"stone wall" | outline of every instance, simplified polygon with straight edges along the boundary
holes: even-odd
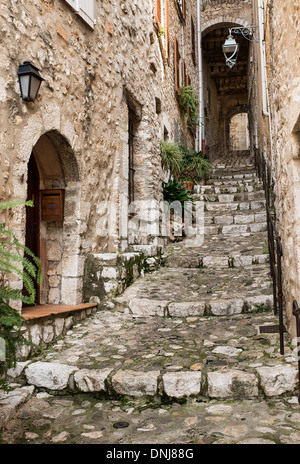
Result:
[[[155,3],[148,0],[135,1],[95,0],[94,26],[90,27],[70,6],[70,0],[10,0],[0,5],[1,46],[0,57],[1,170],[0,185],[0,197],[6,200],[27,198],[28,163],[33,152],[38,165],[40,178],[39,189],[64,188],[65,201],[63,221],[41,222],[39,243],[40,255],[45,271],[41,294],[41,303],[76,304],[82,302],[82,291],[85,261],[89,255],[114,252],[135,251],[141,245],[148,246],[148,251],[164,244],[158,237],[135,237],[134,244],[130,243],[127,223],[129,169],[128,164],[128,108],[135,113],[134,142],[135,194],[136,200],[162,200],[162,174],[159,142],[167,132],[170,140],[176,138],[175,130],[190,148],[194,145],[194,136],[187,127],[174,90],[174,34],[183,38],[186,52],[186,67],[197,90],[197,66],[191,62],[190,46],[192,14],[196,25],[196,0],[187,4],[186,21],[181,21],[174,1],[168,1],[170,11],[169,46],[169,58],[165,57],[166,37],[160,37],[155,23]],[[43,80],[36,102],[21,101],[17,76],[18,65],[27,59],[40,69]],[[19,208],[6,217],[8,226],[12,227],[21,240],[25,241],[26,208]],[[15,285],[21,288],[22,282],[18,281]],[[42,142],[47,140],[46,149]]]
[[[272,148],[270,160],[272,164],[276,198],[275,205],[276,209],[278,233],[281,237],[283,246],[283,264],[284,292],[286,304],[286,308],[291,334],[295,336],[295,319],[292,315],[292,299],[300,300],[300,258],[299,254],[300,238],[300,215],[299,206],[300,184],[300,138],[299,134],[300,128],[299,120],[300,114],[300,79],[299,75],[300,63],[300,48],[299,43],[300,25],[299,21],[300,7],[297,3],[291,0],[284,2],[275,0],[271,3],[269,22],[269,31],[267,29],[268,45],[270,53],[269,84],[271,113],[272,117],[271,122]]]

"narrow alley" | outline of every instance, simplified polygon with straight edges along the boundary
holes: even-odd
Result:
[[[113,310],[98,312],[81,322],[39,356],[23,363],[8,372],[11,382],[16,382],[32,396],[8,423],[2,435],[2,441],[8,443],[111,443],[295,443],[299,438],[300,431],[293,421],[298,415],[296,356],[287,342],[284,355],[280,355],[279,334],[262,328],[279,324],[273,312],[269,261],[266,246],[267,237],[264,192],[252,164],[237,168],[216,166],[213,178],[199,188],[194,197],[205,201],[205,243],[198,249],[185,247],[185,240],[176,242],[165,249],[164,266],[139,278],[120,296],[115,299]],[[18,396],[18,388],[11,397]],[[10,407],[7,400],[7,416]]]

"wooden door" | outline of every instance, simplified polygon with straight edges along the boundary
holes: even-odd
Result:
[[[32,154],[29,161],[28,166],[28,175],[27,196],[27,200],[33,200],[34,206],[32,207],[26,207],[26,234],[25,245],[36,255],[34,256],[40,257],[40,212],[39,189],[39,173],[37,165],[33,154]],[[39,288],[36,284],[36,299],[35,303],[39,305]],[[26,294],[25,289],[22,293]]]

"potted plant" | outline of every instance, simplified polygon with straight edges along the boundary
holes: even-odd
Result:
[[[193,188],[193,185],[198,183],[201,181],[209,178],[213,167],[211,163],[205,157],[202,151],[198,152],[194,150],[188,150],[181,146],[182,156],[183,160],[182,165],[182,170],[180,175],[180,179],[184,182],[187,182],[187,186],[191,189]]]

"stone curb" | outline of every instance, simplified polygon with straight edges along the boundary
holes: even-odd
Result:
[[[148,298],[133,298],[128,301],[118,299],[117,302],[123,306],[124,304],[124,312],[127,309],[132,315],[141,317],[150,316],[173,317],[200,316],[227,316],[235,314],[250,313],[254,310],[257,305],[263,305],[268,308],[272,308],[272,294],[259,295],[242,298],[237,295],[232,295],[231,299],[216,298],[204,301],[186,301],[178,302],[163,300],[152,300]]]
[[[41,389],[52,392],[63,391],[90,393],[102,393],[111,396],[126,395],[136,397],[150,396],[167,397],[171,399],[185,399],[189,397],[203,397],[211,399],[222,399],[255,398],[260,396],[269,397],[275,397],[294,392],[297,386],[297,370],[292,364],[278,364],[273,366],[255,367],[250,371],[244,371],[237,369],[215,371],[210,371],[206,369],[194,371],[138,371],[121,369],[116,371],[112,368],[98,369],[80,369],[74,366],[58,363],[42,362],[38,361],[23,366],[23,369],[17,368],[18,375],[24,374],[29,385],[20,388],[0,396],[0,405],[7,406],[11,402],[14,412],[18,405],[22,404],[33,391],[35,387]],[[11,418],[13,413],[4,413],[0,414],[0,419]],[[7,374],[14,375],[13,369]]]

